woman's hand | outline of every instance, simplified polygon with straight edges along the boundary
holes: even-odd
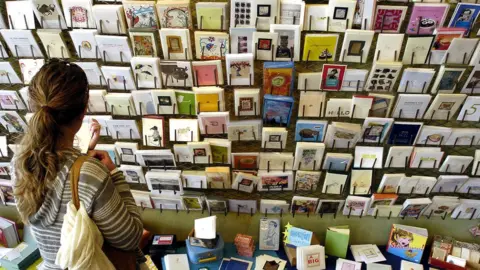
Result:
[[[97,120],[91,118],[92,122],[90,125],[90,129],[91,139],[89,143],[89,150],[93,150],[96,146],[100,138],[101,126]]]
[[[116,165],[114,163],[111,159],[109,155],[106,151],[94,150],[92,150],[87,153],[89,155],[87,156],[93,157],[99,160],[101,163],[105,165],[110,172],[116,169]]]

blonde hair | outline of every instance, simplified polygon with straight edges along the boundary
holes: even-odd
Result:
[[[88,82],[84,71],[77,65],[63,61],[52,60],[41,68],[32,80],[28,90],[29,98],[29,107],[35,113],[29,122],[28,130],[19,141],[20,148],[14,156],[14,165],[15,179],[14,194],[20,216],[25,223],[29,223],[29,217],[36,213],[42,204],[45,197],[55,179],[67,153],[73,150],[59,147],[58,142],[62,135],[62,128],[71,124],[73,120],[78,119],[84,112],[88,102]]]

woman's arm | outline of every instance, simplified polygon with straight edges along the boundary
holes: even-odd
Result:
[[[88,169],[90,175],[94,175],[98,176],[102,175],[103,181],[94,198],[92,205],[92,218],[102,233],[106,241],[113,247],[124,250],[134,250],[137,248],[143,232],[143,225],[138,208],[131,194],[130,189],[121,171],[114,169],[109,173],[107,169],[99,162],[89,163],[94,164],[99,168],[92,169]]]

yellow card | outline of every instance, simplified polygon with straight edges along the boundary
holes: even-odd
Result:
[[[222,19],[221,15],[223,14],[223,10],[222,8],[210,7],[205,7],[203,8],[198,8],[197,11],[197,17],[201,18],[203,15],[203,18],[201,22],[202,26],[201,30],[202,29],[221,29],[222,27]]]
[[[338,35],[331,35],[311,34],[307,34],[305,37],[304,49],[303,54],[303,61],[320,61],[331,61],[331,62],[335,61],[337,43],[338,39]]]

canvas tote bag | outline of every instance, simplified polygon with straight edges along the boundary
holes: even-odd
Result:
[[[108,270],[112,269],[125,270],[136,270],[136,252],[119,250],[105,243],[102,235],[95,223],[90,218],[83,204],[79,199],[78,190],[78,183],[80,174],[80,170],[83,164],[88,158],[87,156],[79,156],[70,169],[70,180],[72,196],[72,200],[67,204],[67,210],[62,227],[61,236],[61,246],[57,254],[56,260],[56,264],[63,268],[68,268],[69,270],[92,269],[97,269]]]

